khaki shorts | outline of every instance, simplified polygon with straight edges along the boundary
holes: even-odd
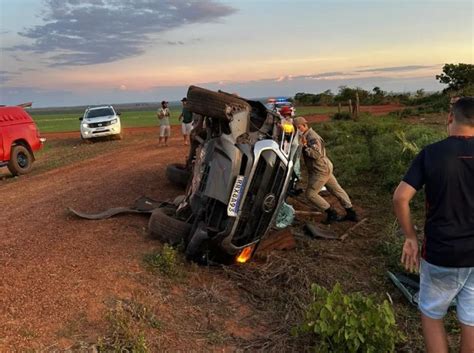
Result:
[[[164,136],[169,137],[170,135],[170,130],[171,130],[169,125],[164,125],[160,126],[160,137],[166,137]]]
[[[192,131],[193,126],[192,122],[190,123],[182,123],[182,134],[185,135],[190,135],[191,129]]]

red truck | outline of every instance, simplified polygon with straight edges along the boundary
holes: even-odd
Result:
[[[15,106],[0,107],[0,167],[7,166],[11,173],[15,176],[25,174],[31,170],[34,159],[34,152],[38,151],[46,140],[40,137],[37,127],[30,115],[21,107]]]

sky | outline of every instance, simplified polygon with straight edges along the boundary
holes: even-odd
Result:
[[[32,101],[35,107],[177,100],[184,97],[190,84],[233,92],[245,97],[292,96],[298,92],[316,93],[329,89],[335,91],[342,85],[367,89],[378,86],[387,91],[403,92],[421,89],[432,91],[444,88],[435,78],[445,63],[474,63],[474,17],[472,0],[166,0],[0,0],[0,104],[15,104]]]

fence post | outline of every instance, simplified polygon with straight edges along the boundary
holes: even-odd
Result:
[[[359,116],[359,114],[360,104],[358,91],[356,91],[356,98],[355,115],[355,119],[357,120]]]
[[[341,103],[338,103],[338,113],[341,113]]]
[[[348,101],[349,108],[349,112],[352,118],[353,118],[353,108],[352,101],[350,98]]]

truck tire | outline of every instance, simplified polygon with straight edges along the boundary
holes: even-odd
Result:
[[[166,172],[166,176],[170,182],[182,188],[186,188],[191,177],[191,173],[186,167],[184,164],[174,163],[175,164],[171,164],[167,165]]]
[[[122,140],[123,138],[123,132],[120,133],[115,135],[113,135],[113,139],[116,140]]]
[[[12,147],[10,158],[7,166],[12,175],[16,176],[25,174],[31,171],[34,158],[32,154],[26,146],[20,145],[16,145]]]
[[[221,119],[229,120],[229,114],[245,110],[251,111],[251,106],[246,101],[233,95],[225,93],[212,91],[195,86],[190,86],[187,93],[187,105],[190,111],[204,116]]]
[[[176,245],[183,241],[188,235],[191,229],[192,225],[174,218],[175,211],[175,207],[162,207],[153,211],[148,224],[148,229],[151,236],[161,241],[172,245]]]

